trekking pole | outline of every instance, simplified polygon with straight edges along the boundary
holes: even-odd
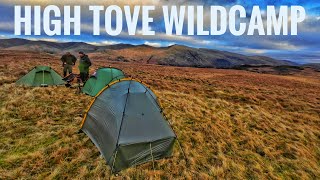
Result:
[[[81,90],[81,83],[82,82],[78,81],[78,94],[80,94]]]

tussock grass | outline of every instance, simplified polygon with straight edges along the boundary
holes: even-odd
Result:
[[[186,163],[177,145],[174,151],[173,157],[164,160],[156,161],[154,171],[151,163],[145,164],[122,171],[116,179],[208,179],[217,178],[240,179],[285,179],[289,178],[298,179],[318,179],[320,175],[320,83],[319,74],[305,76],[301,74],[286,76],[259,74],[244,71],[167,67],[152,65],[145,65],[111,62],[100,59],[93,59],[94,68],[110,65],[123,69],[129,76],[140,79],[148,84],[157,94],[167,116],[178,136],[188,158]],[[50,65],[60,73],[61,65],[58,57],[42,54],[21,52],[17,53],[9,53],[5,50],[1,59],[0,72],[0,179],[15,179],[19,178],[34,179],[98,179],[108,178],[110,170],[97,149],[86,135],[82,133],[78,134],[83,113],[93,98],[87,96],[75,94],[76,89],[69,89],[62,86],[57,87],[37,88],[21,87],[14,85],[15,81],[35,65]]]

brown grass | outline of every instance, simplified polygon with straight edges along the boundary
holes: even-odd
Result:
[[[106,61],[101,58],[93,59],[94,68],[111,65],[122,69],[130,76],[140,79],[150,85],[156,92],[175,131],[179,137],[188,158],[187,164],[177,146],[171,159],[157,161],[155,171],[152,168],[152,162],[122,171],[117,178],[134,179],[153,178],[158,179],[208,179],[217,178],[240,179],[289,179],[320,179],[320,85],[319,72],[306,76],[300,74],[289,76],[282,76],[252,73],[244,71],[167,67],[162,66],[121,63]],[[36,65],[49,65],[61,73],[61,64],[58,57],[43,54],[2,51],[0,57],[0,179],[15,179],[19,178],[34,179],[53,179],[74,178],[91,179],[106,178],[110,176],[108,167],[97,149],[85,134],[78,134],[82,115],[92,98],[84,95],[75,95],[75,90],[63,87],[32,88],[15,86],[14,82],[31,68]]]

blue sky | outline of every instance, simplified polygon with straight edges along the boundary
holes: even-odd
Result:
[[[273,57],[279,59],[289,60],[300,63],[320,63],[320,1],[286,0],[269,0],[265,1],[257,0],[250,1],[240,0],[213,0],[201,0],[197,1],[183,0],[174,1],[160,0],[148,0],[140,1],[136,0],[128,1],[120,0],[103,2],[105,6],[114,4],[119,6],[128,5],[154,5],[159,8],[152,14],[154,21],[151,25],[151,29],[156,31],[157,36],[144,36],[140,35],[132,36],[128,36],[125,24],[122,32],[119,36],[113,37],[103,33],[99,36],[92,36],[92,14],[87,10],[89,5],[101,5],[101,0],[82,1],[68,0],[63,1],[45,0],[33,0],[29,1],[13,0],[2,0],[0,3],[0,38],[25,38],[35,40],[37,39],[55,41],[81,41],[95,44],[104,45],[121,43],[140,44],[146,44],[154,46],[166,46],[174,44],[178,44],[195,47],[215,49],[251,55],[264,55]],[[212,5],[221,5],[227,8],[237,4],[245,7],[249,16],[253,5],[259,5],[263,11],[267,5],[274,5],[278,7],[281,5],[301,5],[306,9],[307,17],[305,21],[299,25],[298,32],[298,36],[249,36],[245,35],[237,37],[227,33],[221,36],[187,36],[185,27],[183,36],[169,36],[165,34],[164,22],[163,19],[161,5],[203,5],[207,8]],[[47,5],[57,5],[62,7],[64,2],[69,5],[82,5],[82,14],[81,18],[82,27],[81,36],[14,36],[14,5],[41,5],[43,8]],[[141,17],[138,26],[141,30]],[[205,9],[205,12],[209,13],[209,9]],[[104,27],[103,22],[100,27]],[[100,21],[104,22],[103,17]]]

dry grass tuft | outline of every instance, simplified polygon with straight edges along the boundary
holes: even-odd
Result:
[[[243,179],[278,179],[282,178],[303,179],[320,179],[320,85],[319,72],[306,76],[299,74],[288,76],[283,76],[259,74],[242,71],[169,67],[110,62],[102,59],[93,59],[94,67],[110,65],[123,69],[128,75],[143,80],[156,92],[165,110],[166,114],[179,138],[188,157],[188,162],[185,162],[177,145],[172,158],[156,161],[154,171],[149,163],[122,171],[116,179],[176,179],[210,179],[214,178]],[[86,135],[77,133],[79,128],[83,113],[92,99],[88,96],[75,94],[75,90],[62,87],[34,88],[14,86],[14,82],[31,68],[36,65],[49,65],[61,72],[59,58],[45,54],[27,53],[22,52],[14,53],[5,51],[0,53],[2,56],[0,68],[0,179],[15,179],[19,178],[34,179],[74,179],[101,179],[109,177],[109,168],[97,149]]]

